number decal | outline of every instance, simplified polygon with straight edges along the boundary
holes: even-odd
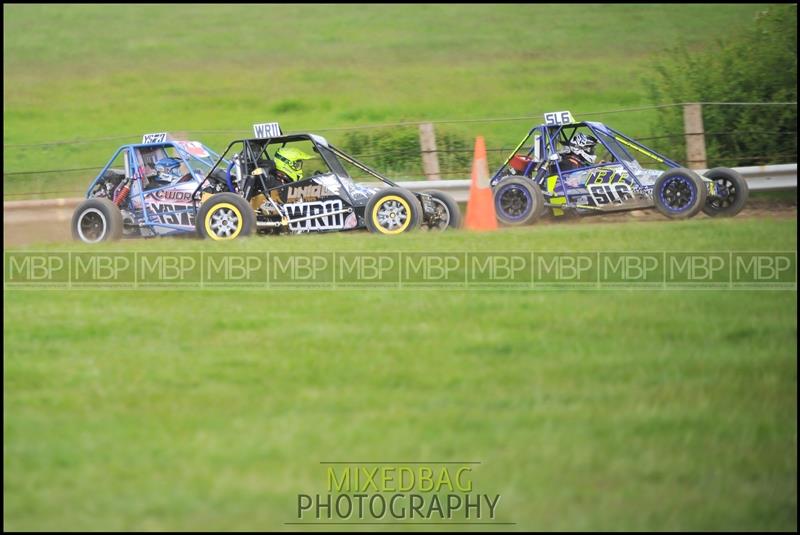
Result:
[[[627,171],[618,167],[612,166],[610,167],[602,167],[591,171],[587,177],[586,182],[586,187],[597,205],[606,205],[612,203],[622,203],[629,199],[634,198],[631,187],[626,180],[628,176]]]
[[[553,112],[545,113],[544,116],[546,125],[550,126],[567,124],[571,124],[575,122],[570,112],[568,111],[560,111],[558,112]]]
[[[266,123],[254,124],[253,126],[255,137],[259,139],[278,137],[282,135],[282,132],[278,122],[273,122],[271,123]]]
[[[587,188],[592,197],[597,205],[603,205],[611,203],[622,203],[626,200],[632,198],[633,194],[630,187],[627,183],[620,183],[618,184],[588,184]]]
[[[142,144],[157,143],[161,143],[166,141],[167,133],[152,133],[143,135]]]

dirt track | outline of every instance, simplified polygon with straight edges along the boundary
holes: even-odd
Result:
[[[582,224],[634,221],[666,221],[670,220],[654,209],[647,210],[625,211],[604,214],[584,216],[570,216],[558,218],[548,217],[541,220],[542,223],[559,223]],[[750,199],[744,209],[735,218],[797,218],[797,206],[795,202],[763,199]],[[694,219],[710,219],[702,211]]]
[[[20,209],[9,209],[4,206],[4,242],[6,246],[25,245],[40,243],[59,243],[71,240],[70,223],[76,202],[68,201],[62,206],[43,209],[30,208]],[[590,216],[546,217],[536,224],[579,224],[586,225],[630,221],[667,221],[666,217],[651,209],[645,210],[612,213]],[[736,218],[797,218],[797,202],[766,199],[751,199],[745,209]],[[702,212],[697,218],[708,218]]]

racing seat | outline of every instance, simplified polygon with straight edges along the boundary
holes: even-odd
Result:
[[[281,186],[286,183],[278,177],[278,172],[274,162],[270,159],[259,159],[257,162],[257,168],[262,170],[262,176],[267,190]]]
[[[274,174],[275,166],[274,162],[270,159],[259,159],[256,163],[256,168],[261,168],[266,175]]]

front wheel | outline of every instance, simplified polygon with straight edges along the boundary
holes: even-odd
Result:
[[[506,225],[514,226],[527,224],[533,222],[541,216],[545,209],[544,195],[538,185],[529,178],[513,176],[509,176],[501,178],[493,190],[494,204],[497,217],[500,222]]]
[[[697,173],[689,169],[679,167],[664,172],[656,181],[653,188],[653,198],[656,209],[664,215],[673,219],[684,219],[692,217],[701,211],[706,202],[708,188]]]
[[[111,201],[105,198],[91,198],[82,202],[76,209],[73,216],[71,225],[73,238],[86,243],[94,243],[121,239],[123,232],[123,219],[120,209]]]
[[[422,213],[422,208],[419,202],[413,194],[407,190],[395,187],[390,187],[376,192],[368,201],[365,208],[364,218],[367,227],[371,232],[388,235],[398,234],[416,229],[420,224]]]
[[[200,237],[216,240],[232,240],[238,237],[250,235],[256,227],[256,218],[254,210],[242,197],[234,193],[225,192],[212,195],[202,204],[197,215],[195,226]]]
[[[703,212],[710,217],[733,217],[743,209],[749,195],[749,188],[747,182],[738,172],[728,168],[714,168],[705,173],[706,177],[714,181],[715,195],[709,195],[703,208]]]
[[[446,193],[435,190],[430,190],[422,192],[431,196],[434,204],[434,213],[432,217],[423,221],[420,227],[425,230],[436,230],[441,231],[449,229],[457,229],[461,227],[461,216],[459,208],[454,198]]]

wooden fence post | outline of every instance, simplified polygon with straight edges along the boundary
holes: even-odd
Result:
[[[702,113],[702,106],[698,103],[684,104],[684,130],[686,143],[687,163],[688,167],[692,169],[703,169],[707,168],[707,162],[703,120]]]
[[[423,167],[424,174],[428,180],[440,180],[440,170],[436,145],[435,134],[433,123],[424,123],[419,126],[420,143]]]

